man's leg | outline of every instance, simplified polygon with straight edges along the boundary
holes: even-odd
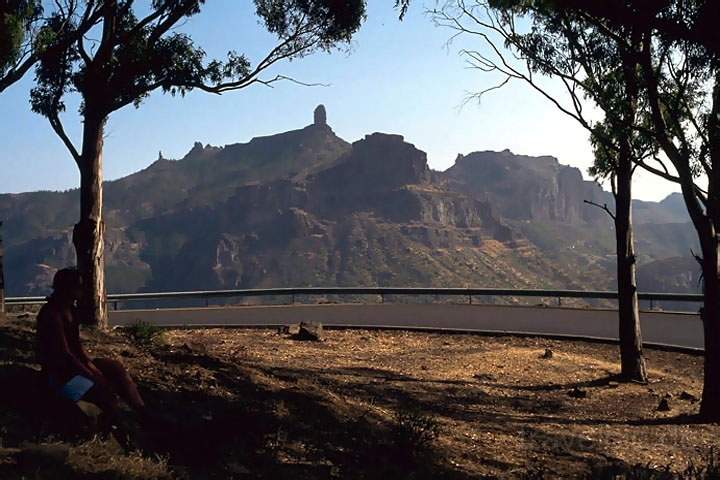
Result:
[[[95,358],[92,362],[116,391],[116,392],[129,406],[140,413],[145,413],[145,404],[139,392],[136,384],[131,378],[122,364],[118,361],[112,359],[102,358]]]
[[[100,418],[100,425],[103,430],[109,431],[112,425],[115,424],[119,414],[119,405],[117,395],[103,386],[96,384],[82,396],[81,400],[94,404],[102,410],[102,415]]]
[[[149,428],[158,429],[165,431],[170,431],[174,426],[173,422],[165,419],[161,416],[147,408],[139,392],[136,384],[132,379],[120,361],[104,358],[93,359],[93,363],[115,390],[118,395],[138,414],[140,423]]]

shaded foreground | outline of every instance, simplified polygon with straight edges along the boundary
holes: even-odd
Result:
[[[37,414],[43,406],[28,396],[35,390],[32,322],[28,319],[0,326],[0,478],[89,478],[384,478],[430,478],[527,477],[542,470],[548,478],[593,475],[608,466],[644,465],[644,470],[684,470],[689,462],[698,462],[717,442],[720,426],[693,424],[702,382],[702,357],[661,351],[647,351],[649,385],[615,383],[612,376],[618,372],[616,346],[539,339],[415,333],[411,332],[327,331],[325,342],[300,342],[271,330],[169,330],[147,342],[119,332],[84,336],[91,355],[121,357],[137,380],[148,403],[159,407],[173,424],[171,431],[141,432],[128,412],[124,427],[125,449],[115,440],[95,437],[91,429],[58,418],[67,416]],[[70,449],[63,460],[18,458],[13,449],[25,443],[55,443]],[[664,398],[671,411],[657,411]]]

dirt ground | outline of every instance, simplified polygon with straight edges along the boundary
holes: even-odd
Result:
[[[618,372],[617,347],[611,345],[529,338],[437,334],[401,331],[326,330],[323,342],[298,341],[273,330],[218,329],[167,330],[145,344],[120,331],[84,334],[90,355],[121,358],[137,380],[148,403],[173,422],[172,432],[143,432],[127,412],[127,447],[86,434],[70,434],[48,425],[18,393],[18,368],[34,369],[32,319],[0,325],[0,391],[5,392],[0,407],[0,446],[12,450],[28,442],[66,444],[70,450],[67,478],[541,478],[598,477],[602,465],[643,465],[648,469],[681,470],[719,445],[720,426],[695,423],[702,382],[702,357],[648,349],[646,354],[651,380],[647,385],[618,383],[614,376]],[[21,465],[0,451],[0,478],[21,478]],[[663,398],[671,410],[657,410]]]

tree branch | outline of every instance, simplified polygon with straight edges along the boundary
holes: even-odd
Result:
[[[285,50],[291,45],[308,32],[304,30],[299,29],[285,39],[279,44],[274,47],[257,65],[254,70],[239,80],[230,82],[222,82],[212,85],[200,83],[189,83],[176,86],[183,87],[196,88],[209,93],[221,94],[228,91],[238,90],[255,83],[259,83],[268,86],[273,83],[280,80],[289,80],[302,85],[303,83],[286,76],[278,75],[269,80],[258,79],[258,75],[276,63],[282,60],[293,57],[313,47],[317,42],[302,43],[297,47]]]
[[[80,167],[81,157],[78,151],[68,136],[59,117],[58,111],[55,108],[47,117],[51,126],[71,154],[77,165]]]
[[[616,218],[615,214],[611,212],[606,203],[602,205],[596,203],[592,201],[587,200],[583,200],[583,202],[590,205],[595,206],[605,211],[615,222]]]
[[[86,9],[81,21],[76,28],[69,32],[61,31],[61,40],[57,43],[52,45],[45,51],[39,51],[33,50],[24,61],[14,67],[4,74],[0,76],[0,93],[1,93],[19,80],[46,54],[52,54],[56,52],[61,51],[80,39],[97,23],[100,18],[99,13],[101,9],[94,10],[94,2],[88,2]]]
[[[645,32],[640,59],[640,70],[648,97],[655,136],[659,144],[675,168],[678,174],[678,179],[689,214],[696,228],[708,229],[708,218],[703,211],[698,194],[698,188],[694,181],[688,157],[683,157],[668,135],[668,128],[662,114],[662,109],[656,72],[652,64],[652,39],[649,32]]]

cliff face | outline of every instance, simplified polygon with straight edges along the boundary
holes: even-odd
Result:
[[[181,161],[160,158],[145,170],[106,184],[106,235],[107,275],[110,292],[331,285],[470,286],[533,288],[612,288],[614,237],[604,212],[583,204],[584,199],[607,203],[610,195],[591,182],[584,181],[578,169],[560,165],[553,157],[522,157],[506,152],[478,152],[462,157],[445,173],[430,171],[425,154],[398,135],[374,133],[351,145],[336,136],[326,122],[327,113],[318,107],[312,124],[304,128],[223,147],[196,144]],[[78,191],[40,192],[0,196],[0,218],[5,220],[7,288],[10,295],[45,294],[54,270],[75,262],[70,233],[77,214]],[[663,204],[636,201],[636,222],[652,219],[637,229],[642,262],[686,254],[690,230],[675,222],[682,215],[672,198]]]
[[[608,197],[601,187],[593,182],[583,180],[580,169],[559,164],[558,160],[553,157],[532,157],[512,154],[508,149],[502,152],[475,152],[465,156],[460,155],[453,166],[445,172],[449,179],[452,188],[469,194],[484,195],[496,206],[503,217],[516,220],[548,221],[569,223],[592,222],[602,217],[603,213],[583,202],[585,200],[593,201],[601,204],[607,202]]]
[[[135,224],[131,230],[134,236],[159,240],[158,232],[179,238],[177,245],[148,245],[140,257],[151,266],[153,277],[146,289],[174,289],[197,288],[198,283],[211,288],[239,288],[286,285],[434,285],[471,284],[494,277],[496,282],[524,285],[528,277],[540,282],[539,272],[518,274],[517,267],[503,267],[513,248],[523,242],[496,214],[488,203],[449,190],[442,184],[434,183],[423,152],[396,135],[373,134],[358,142],[331,167],[298,181],[282,180],[239,187],[226,201],[212,206],[183,209]],[[203,235],[194,232],[197,224],[203,224]],[[443,263],[442,256],[455,258]]]

